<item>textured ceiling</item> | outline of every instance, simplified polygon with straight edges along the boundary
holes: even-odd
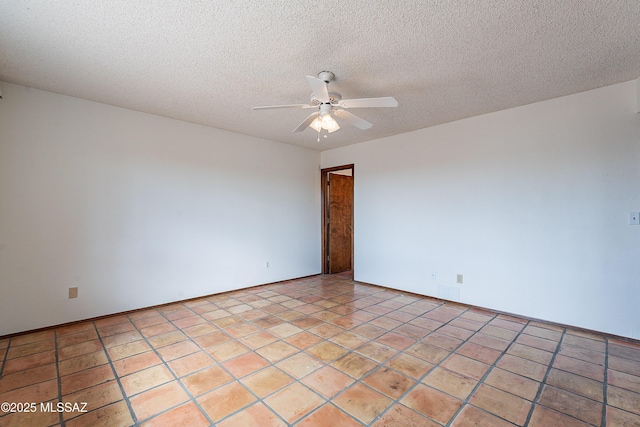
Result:
[[[634,79],[640,75],[640,1],[636,0],[377,0],[363,1],[207,0],[92,0],[0,0],[0,80],[319,150],[338,147]],[[375,125],[365,132],[346,125],[318,143],[312,129],[296,134],[290,132],[306,117],[310,110],[281,110],[251,111],[252,106],[309,102],[310,90],[304,77],[324,70],[334,71],[337,79],[329,86],[347,98],[394,96],[400,104],[397,108],[351,110]]]

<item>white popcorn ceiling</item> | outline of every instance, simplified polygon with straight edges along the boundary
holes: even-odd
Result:
[[[341,1],[223,0],[90,0],[0,0],[0,80],[12,83],[319,150],[323,150],[387,136],[635,79],[640,75],[640,1],[636,0],[399,0]],[[310,90],[304,77],[324,70],[333,71],[337,79],[329,86],[347,98],[394,96],[400,104],[395,108],[349,110],[375,125],[365,132],[345,124],[339,131],[316,143],[317,133],[310,129],[295,134],[291,131],[310,113],[310,109],[251,111],[252,106],[309,102]]]

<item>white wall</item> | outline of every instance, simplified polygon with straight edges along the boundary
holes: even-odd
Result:
[[[640,226],[628,225],[628,212],[640,210],[640,115],[636,114],[636,82],[634,81],[333,150],[322,152],[322,168],[355,163],[355,276],[357,280],[457,300],[484,307],[640,339]],[[456,284],[456,274],[463,274],[463,284]]]
[[[319,152],[4,83],[0,103],[0,335],[275,281],[320,273],[320,239]],[[79,299],[67,299],[67,289],[73,286],[79,287]]]

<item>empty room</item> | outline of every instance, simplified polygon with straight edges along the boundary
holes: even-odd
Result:
[[[141,426],[300,427],[329,426],[640,427],[640,1],[442,1],[161,1],[0,1],[0,426]]]

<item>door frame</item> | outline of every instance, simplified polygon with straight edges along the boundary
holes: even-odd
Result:
[[[327,186],[329,179],[329,173],[344,170],[351,170],[352,177],[354,181],[354,189],[355,187],[355,176],[354,163],[345,165],[321,169],[321,221],[322,219],[321,232],[322,247],[321,256],[322,274],[329,274],[328,243],[329,235],[328,224],[328,220],[329,208]],[[352,270],[354,270],[354,215],[352,212],[351,225],[351,262]],[[353,200],[354,192],[352,192],[352,202]]]

